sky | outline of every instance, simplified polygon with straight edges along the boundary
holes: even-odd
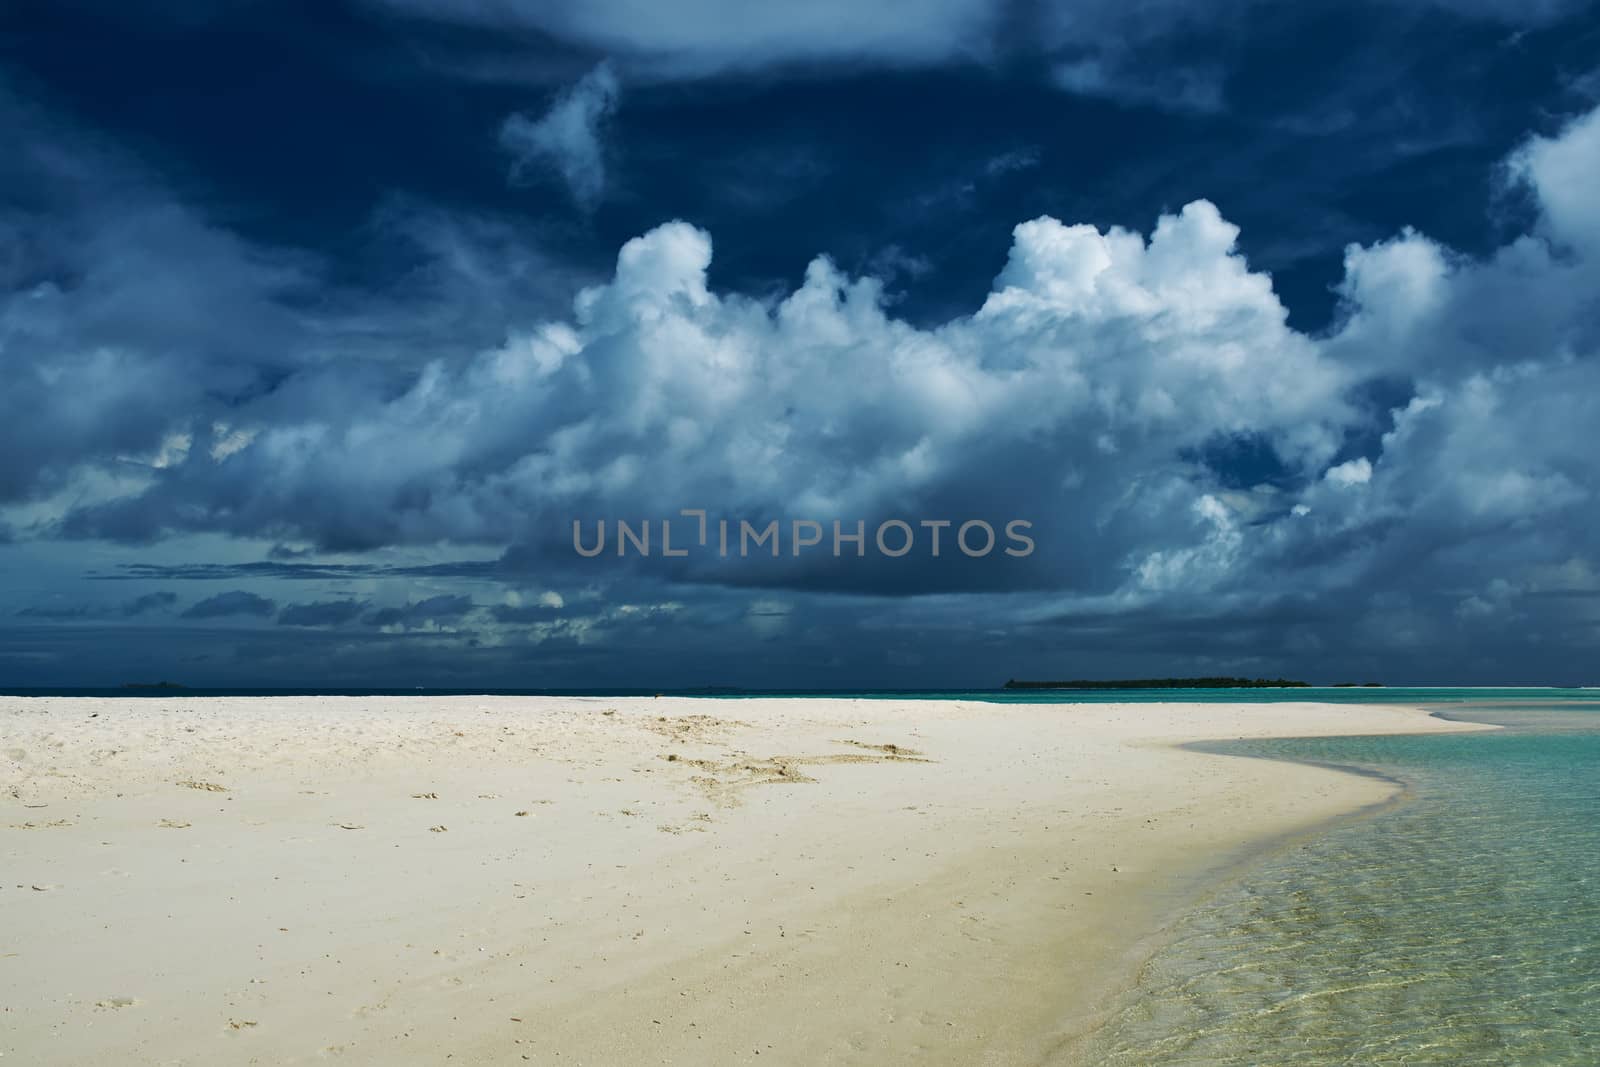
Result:
[[[206,687],[760,688],[991,687],[1008,679],[1238,675],[1399,684],[1600,684],[1600,7],[1575,0],[1208,1],[836,0],[751,5],[733,0],[224,0],[211,4],[22,0],[0,21],[0,687],[107,686],[164,679]],[[779,552],[738,542],[775,524]]]

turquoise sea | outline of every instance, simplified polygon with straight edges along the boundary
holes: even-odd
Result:
[[[1381,702],[1416,703],[1450,717],[1502,724],[1505,730],[1465,735],[1240,742],[1204,746],[1215,752],[1343,765],[1393,777],[1407,786],[1402,802],[1276,853],[1183,919],[1093,1042],[1090,1061],[1112,1065],[1343,1064],[1600,1064],[1600,691],[1439,691],[1402,698],[1388,689]]]

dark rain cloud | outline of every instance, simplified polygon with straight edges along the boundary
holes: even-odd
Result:
[[[152,613],[170,611],[178,601],[177,594],[167,591],[159,591],[139,596],[124,603],[121,608],[121,614],[130,617]]]
[[[188,619],[207,619],[234,616],[247,616],[266,617],[273,613],[276,606],[274,600],[241,590],[235,590],[218,594],[200,601],[183,612],[182,617]]]
[[[352,621],[367,609],[368,605],[360,600],[343,600],[316,602],[289,605],[280,610],[277,621],[280,625],[313,627],[324,626],[336,626]]]
[[[67,620],[87,618],[94,614],[93,609],[86,605],[53,605],[31,605],[16,612],[17,617],[54,620]]]
[[[497,604],[490,607],[489,611],[494,620],[500,623],[511,625],[524,625],[536,623],[547,623],[561,618],[565,610],[564,606],[560,606],[544,603],[532,603],[530,604]]]
[[[20,617],[61,620],[101,618],[115,616],[131,618],[148,614],[170,612],[179,599],[174,593],[162,591],[145,594],[117,604],[64,604],[58,603],[33,605],[20,609],[15,613]]]
[[[453,622],[474,609],[474,605],[470,596],[444,594],[401,605],[380,608],[367,615],[363,621],[369,626],[412,628]]]

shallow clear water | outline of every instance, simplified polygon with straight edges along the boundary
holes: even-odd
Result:
[[[1542,704],[1457,707],[1450,716],[1507,724],[1503,732],[1452,736],[1294,740],[1206,746],[1215,751],[1352,765],[1388,774],[1408,783],[1410,800],[1375,817],[1349,823],[1276,856],[1180,922],[1173,941],[1151,960],[1124,1006],[1097,1036],[1091,1061],[1112,1064],[1600,1064],[1600,712],[1569,701]]]

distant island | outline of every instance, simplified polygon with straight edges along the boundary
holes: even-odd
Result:
[[[1058,689],[1081,690],[1161,689],[1285,688],[1308,687],[1308,682],[1283,679],[1257,679],[1223,677],[1173,678],[1149,679],[1045,681],[1007,680],[1004,689]]]
[[[182,684],[168,681],[162,681],[154,683],[124,683],[121,688],[139,690],[173,690],[186,688]]]

